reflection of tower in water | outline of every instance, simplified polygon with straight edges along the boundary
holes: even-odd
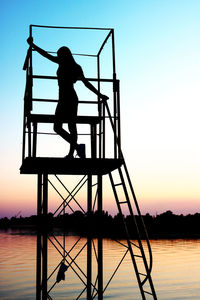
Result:
[[[152,263],[152,254],[145,226],[139,208],[121,149],[120,120],[120,101],[119,80],[116,79],[115,60],[114,29],[90,28],[49,27],[30,25],[30,36],[32,37],[35,30],[56,30],[81,32],[82,37],[83,32],[102,33],[104,37],[98,47],[98,51],[93,54],[82,53],[74,54],[83,57],[91,58],[96,60],[96,76],[87,80],[95,83],[99,92],[103,89],[109,97],[108,101],[103,101],[98,95],[96,101],[81,100],[79,104],[87,114],[78,115],[76,122],[80,129],[87,128],[87,132],[81,134],[86,141],[87,158],[63,158],[42,156],[37,152],[40,150],[39,137],[44,138],[44,134],[53,138],[56,136],[49,130],[48,132],[40,131],[39,126],[46,124],[51,128],[56,116],[52,114],[39,114],[34,112],[33,105],[39,103],[52,104],[59,100],[35,98],[33,93],[35,81],[40,80],[52,81],[58,78],[54,76],[33,74],[34,50],[30,47],[28,51],[24,66],[26,73],[26,87],[24,101],[23,153],[21,170],[21,174],[37,174],[38,180],[37,212],[38,216],[37,249],[36,284],[36,299],[53,299],[52,294],[56,295],[56,289],[68,273],[72,272],[77,278],[77,293],[74,299],[103,299],[109,286],[125,257],[130,254],[142,299],[157,299],[151,277]],[[100,225],[103,218],[103,186],[105,177],[108,178],[119,213],[122,227],[126,236],[126,241],[115,240],[124,248],[123,256],[114,269],[108,280],[104,283],[103,268],[103,244],[101,227],[96,229],[97,242],[94,242],[91,225],[90,221],[95,215]],[[77,238],[71,248],[66,245],[65,232],[61,241],[50,228],[52,215],[48,215],[48,207],[50,188],[60,197],[61,201],[55,209],[54,216],[63,215],[64,220],[66,213],[80,210],[87,215],[88,226],[86,243],[82,247],[78,246],[81,238]],[[60,258],[57,266],[49,271],[48,248],[51,244],[56,249]],[[84,267],[78,263],[84,249],[87,249],[87,260]],[[63,182],[68,178],[77,179],[74,187],[70,188]],[[109,67],[108,59],[110,59],[111,77],[102,78],[102,74],[106,74]],[[77,199],[79,191],[84,191],[86,201]],[[67,285],[62,285],[67,298],[68,290]],[[124,218],[124,214],[129,215],[129,225]],[[130,238],[132,233],[137,237],[133,242]],[[144,242],[148,252],[148,261],[144,249]],[[84,110],[85,106],[94,108]],[[46,149],[52,148],[46,144]],[[64,119],[65,124],[69,122]]]

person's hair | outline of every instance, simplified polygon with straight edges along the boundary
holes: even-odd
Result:
[[[67,57],[70,61],[72,63],[76,64],[76,63],[71,52],[69,48],[65,46],[62,46],[62,47],[58,49],[57,54],[58,57]]]

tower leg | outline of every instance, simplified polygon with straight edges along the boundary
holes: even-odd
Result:
[[[46,300],[47,298],[47,224],[46,224],[48,209],[48,178],[47,174],[38,174],[38,179],[37,212],[38,219],[37,230],[37,250],[36,273],[36,300]]]
[[[48,224],[46,224],[48,209],[48,176],[47,174],[43,174],[43,221],[44,223],[42,224],[43,228],[43,250],[42,252],[43,256],[42,275],[43,276],[42,283],[42,300],[46,300],[47,298],[47,230]]]
[[[90,233],[89,233],[87,237],[87,299],[90,300],[92,299],[91,292],[92,271],[92,241]],[[90,220],[90,216],[92,209],[92,176],[90,175],[88,175],[88,189],[87,199],[88,201],[87,206],[88,216]],[[90,223],[87,225],[90,226]]]
[[[36,300],[41,300],[41,248],[42,250],[41,243],[41,232],[39,226],[39,222],[41,218],[42,206],[42,175],[40,174],[38,174],[38,178],[37,197],[37,216],[38,220],[37,229],[37,244],[36,263]]]
[[[102,300],[103,298],[103,245],[102,240],[101,229],[99,230],[98,243],[98,300]],[[102,214],[102,175],[98,175],[98,212],[100,218]]]

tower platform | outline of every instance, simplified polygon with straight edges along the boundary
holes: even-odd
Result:
[[[24,159],[24,160],[20,168],[20,174],[36,174],[45,173],[49,174],[76,175],[86,175],[84,174],[93,175],[103,175],[108,173],[118,168],[122,165],[123,161],[122,159],[111,159],[107,158],[103,159],[84,159],[76,158],[72,159],[48,157],[28,157]]]

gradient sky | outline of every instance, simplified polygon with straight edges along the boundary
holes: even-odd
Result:
[[[21,163],[22,125],[23,111],[23,98],[25,83],[25,73],[22,68],[27,48],[26,40],[30,24],[65,26],[92,27],[106,27],[115,29],[117,78],[121,80],[122,147],[136,193],[143,213],[150,212],[151,214],[160,213],[169,209],[176,213],[190,213],[199,212],[200,188],[200,141],[199,137],[200,121],[199,115],[200,103],[200,0],[143,0],[103,0],[99,1],[93,0],[42,0],[0,0],[0,20],[1,42],[0,57],[1,141],[1,170],[0,217],[16,215],[20,211],[22,216],[36,214],[36,176],[18,174]],[[106,207],[111,213],[115,211],[112,204],[105,197]]]

